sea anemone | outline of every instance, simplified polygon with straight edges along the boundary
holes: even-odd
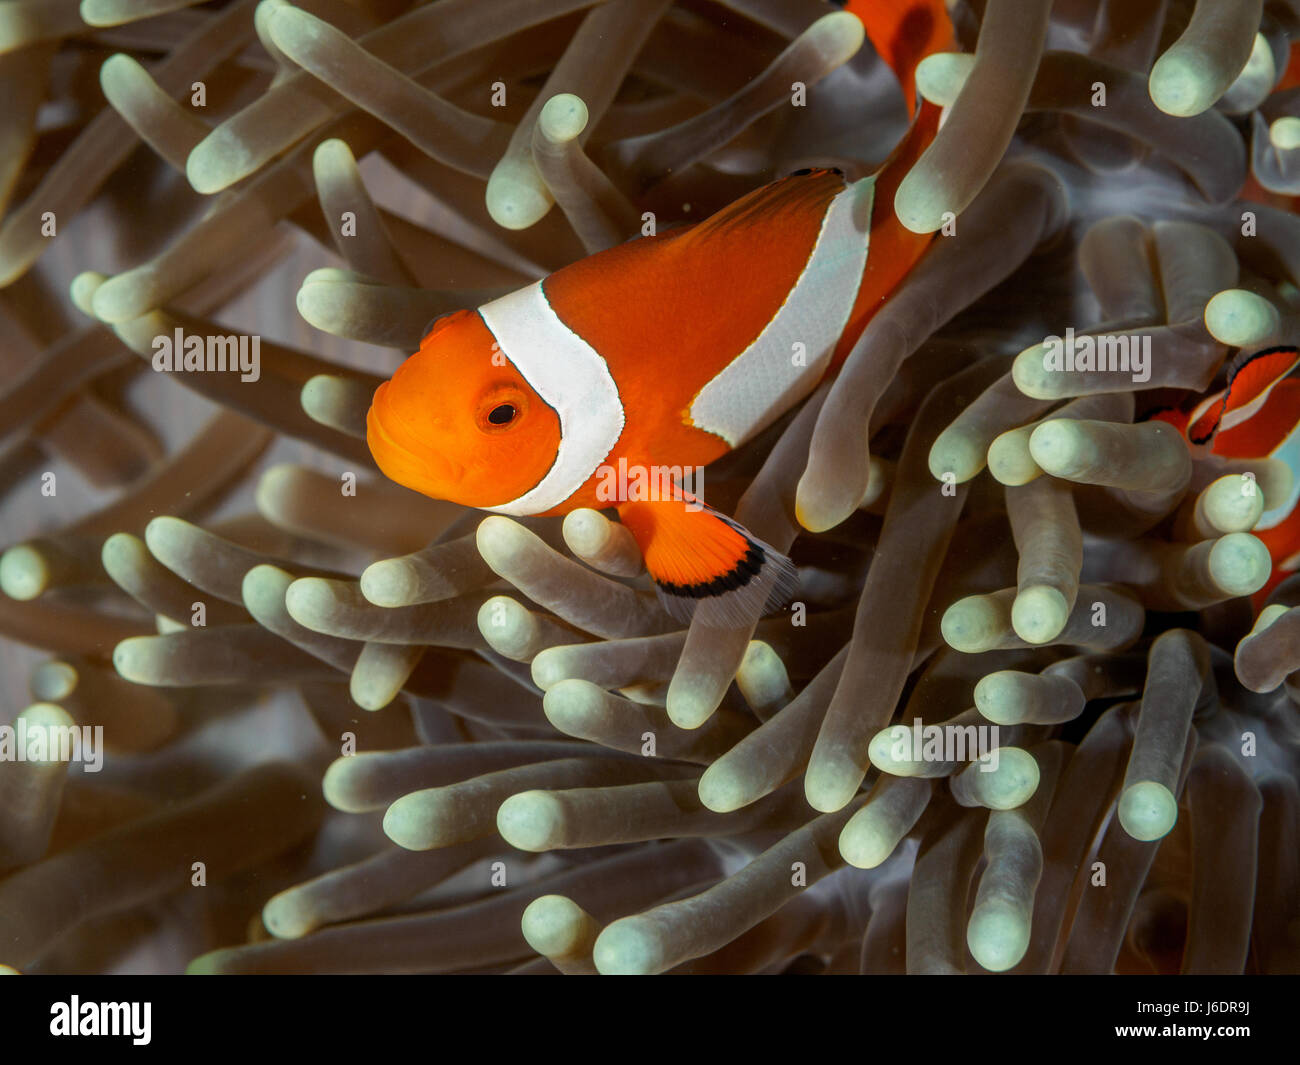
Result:
[[[870,174],[904,133],[908,109],[855,17],[819,0],[240,0],[0,1],[0,359],[5,367],[0,624],[10,679],[0,757],[0,966],[27,972],[1130,973],[1300,972],[1300,583],[1260,531],[1261,516],[1293,495],[1291,470],[1279,458],[1218,456],[1158,415],[1219,391],[1251,352],[1300,344],[1300,69],[1300,5],[1290,0],[948,0],[957,41],[920,65],[919,93],[945,110],[940,133],[898,186],[892,210],[931,247],[874,315],[839,374],[757,439],[711,467],[709,501],[799,565],[797,600],[744,629],[677,623],[658,605],[633,535],[606,512],[514,520],[420,497],[382,478],[364,442],[370,396],[442,313],[480,304],[625,239],[696,220],[804,165]],[[1045,367],[1048,345],[1066,332],[1149,342],[1146,374]],[[26,737],[102,728],[102,760],[16,746]],[[183,338],[222,338],[222,367],[183,358]]]

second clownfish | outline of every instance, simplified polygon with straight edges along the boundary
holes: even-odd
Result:
[[[1254,598],[1258,608],[1277,584],[1300,569],[1300,445],[1300,381],[1288,376],[1300,366],[1300,349],[1287,345],[1241,354],[1230,367],[1224,389],[1200,400],[1191,411],[1161,410],[1149,415],[1172,424],[1183,432],[1194,454],[1213,454],[1224,458],[1243,460],[1273,459],[1284,463],[1291,475],[1286,497],[1264,500],[1266,509],[1251,532],[1267,546],[1274,564],[1270,580]]]
[[[937,129],[938,109],[923,103],[905,139],[880,173],[852,184],[832,170],[803,171],[756,190],[701,223],[638,239],[585,258],[501,299],[438,319],[412,356],[375,393],[367,422],[367,441],[379,467],[390,479],[429,496],[508,515],[552,515],[612,505],[600,489],[610,469],[701,468],[750,439],[801,401],[841,364],[873,313],[925,250],[931,238],[905,230],[893,213],[894,191]],[[707,602],[703,618],[736,625],[785,604],[796,588],[791,561],[678,486],[654,499],[629,499],[613,504],[639,545],[666,609],[681,620]],[[914,70],[921,57],[949,46],[952,32],[942,0],[872,0],[856,12],[877,50],[899,77],[909,108],[915,107]]]

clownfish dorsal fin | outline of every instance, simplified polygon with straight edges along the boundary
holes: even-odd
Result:
[[[1300,364],[1300,350],[1292,346],[1277,346],[1250,353],[1238,359],[1229,371],[1226,388],[1204,400],[1189,415],[1186,434],[1190,442],[1196,445],[1207,445],[1221,432],[1226,432],[1244,425],[1264,407],[1273,388]]]
[[[809,238],[813,239],[832,201],[846,189],[846,181],[841,171],[825,168],[800,170],[752,191],[705,219],[670,237],[680,242],[675,250],[681,251],[690,245],[726,238],[740,237],[738,246],[743,248],[751,242],[757,223],[762,223],[762,232],[778,232],[782,219],[789,219],[793,234],[810,228]],[[868,177],[863,185],[864,190],[874,179]]]
[[[661,604],[671,617],[686,624],[696,618],[707,627],[742,628],[787,604],[798,590],[797,571],[790,559],[754,536],[737,523],[682,492],[681,498],[625,502],[618,507],[619,516],[641,546],[647,570],[655,583]]]

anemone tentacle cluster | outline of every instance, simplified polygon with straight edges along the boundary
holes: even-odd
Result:
[[[931,247],[871,320],[840,373],[759,438],[710,468],[710,501],[798,563],[802,589],[792,606],[743,630],[676,623],[660,608],[629,530],[597,510],[517,520],[422,498],[383,479],[364,442],[369,397],[442,314],[483,303],[654,228],[691,223],[798,167],[832,165],[859,177],[886,158],[908,121],[896,85],[851,15],[821,0],[4,0],[0,5],[0,534],[0,630],[7,669],[0,739],[0,967],[26,972],[1137,973],[1300,971],[1300,587],[1267,531],[1296,480],[1282,456],[1217,454],[1159,415],[1214,396],[1252,353],[1300,344],[1300,2],[1283,0],[949,0],[957,42],[919,67],[918,92],[945,111],[939,134],[901,183],[891,209]],[[1129,359],[1060,361],[1067,336]],[[67,749],[20,752],[19,737],[63,735]]]

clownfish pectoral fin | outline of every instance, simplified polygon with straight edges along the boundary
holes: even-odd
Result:
[[[792,561],[724,515],[688,498],[625,502],[618,507],[620,519],[629,528],[641,548],[648,572],[654,581],[661,602],[671,617],[686,623],[696,617],[705,626],[721,628],[741,628],[786,605],[798,590],[798,576]]]

